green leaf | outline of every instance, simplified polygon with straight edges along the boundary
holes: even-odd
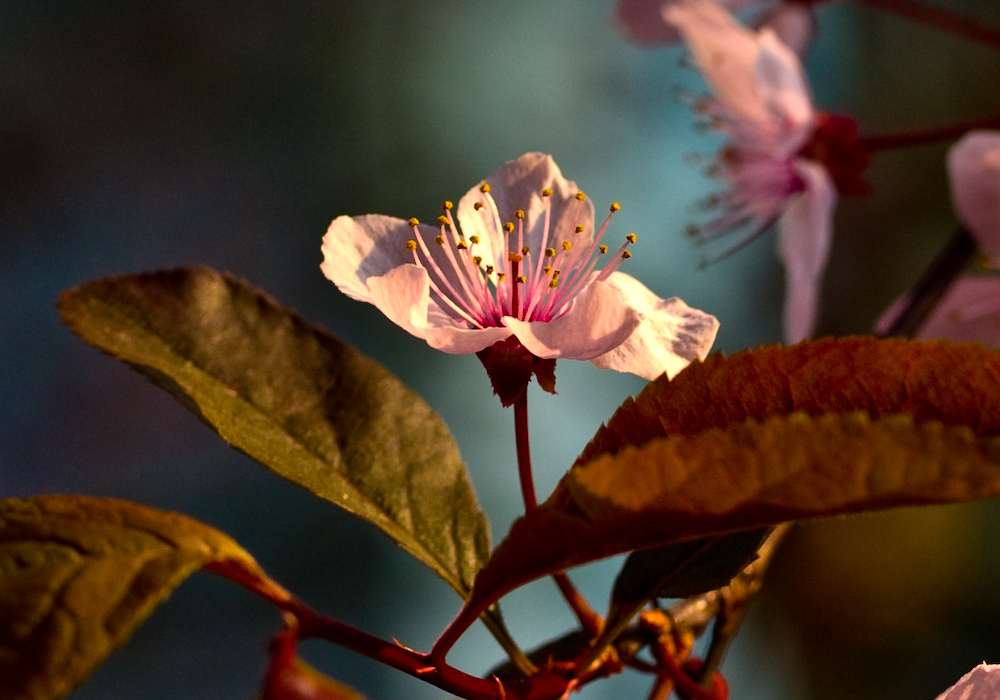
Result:
[[[0,700],[49,700],[63,696],[85,680],[112,650],[124,642],[161,601],[192,572],[205,567],[234,578],[278,603],[291,597],[264,575],[250,555],[224,534],[182,515],[160,511],[123,501],[70,496],[41,496],[27,499],[0,500]]]
[[[916,423],[909,416],[887,416],[872,420],[864,411],[844,415],[830,414],[814,419],[801,412],[761,422],[750,420],[688,436],[674,435],[600,457],[572,468],[546,502],[514,523],[511,530],[477,578],[475,589],[456,627],[470,623],[477,611],[520,585],[550,573],[623,552],[746,529],[766,527],[786,521],[899,506],[958,502],[1000,495],[1000,437],[978,437],[966,426],[949,427],[936,420]]]
[[[62,294],[58,306],[63,319],[81,338],[135,367],[174,395],[231,444],[280,475],[379,527],[405,550],[429,566],[464,597],[490,552],[489,531],[453,439],[438,415],[379,364],[302,319],[244,281],[201,267],[95,281]]]

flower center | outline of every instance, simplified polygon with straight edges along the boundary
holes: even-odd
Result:
[[[811,138],[798,153],[803,157],[818,162],[826,169],[834,183],[839,194],[843,196],[867,196],[871,190],[870,184],[862,177],[870,162],[870,152],[859,138],[857,121],[846,115],[819,112],[816,116],[816,126]]]
[[[422,225],[414,218],[408,220],[415,236],[405,243],[415,264],[427,270],[431,293],[439,305],[473,328],[502,327],[504,317],[509,316],[524,321],[552,321],[568,311],[574,298],[592,282],[606,280],[631,254],[626,248],[636,240],[635,234],[629,234],[611,262],[595,273],[599,261],[609,250],[601,241],[614,215],[621,208],[617,202],[612,204],[607,217],[593,238],[579,222],[584,211],[585,193],[577,192],[569,206],[577,206],[576,225],[552,227],[551,188],[540,192],[545,206],[541,232],[534,249],[526,239],[524,210],[515,210],[513,220],[501,224],[501,216],[486,182],[479,187],[482,198],[474,204],[474,209],[481,218],[491,240],[487,251],[477,235],[463,236],[452,215],[453,202],[444,201],[437,229]]]

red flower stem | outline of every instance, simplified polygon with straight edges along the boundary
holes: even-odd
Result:
[[[514,417],[516,450],[521,490],[526,513],[537,508],[537,499],[534,487],[530,452],[528,418],[527,389],[514,404]]]
[[[957,139],[969,131],[978,128],[1000,128],[1000,115],[992,115],[988,117],[935,127],[891,134],[882,134],[871,136],[863,136],[858,139],[859,144],[870,153],[887,149],[911,146],[917,146]]]
[[[521,489],[526,512],[537,509],[537,499],[533,483],[530,451],[527,402],[527,391],[514,403],[515,440]],[[576,615],[583,629],[593,637],[597,637],[603,628],[603,620],[578,591],[564,572],[556,572],[552,576],[557,586],[570,607]]]
[[[1000,30],[984,26],[970,19],[956,14],[948,10],[916,0],[856,0],[859,2],[878,9],[897,14],[910,20],[919,23],[975,41],[988,45],[994,48],[1000,48]]]

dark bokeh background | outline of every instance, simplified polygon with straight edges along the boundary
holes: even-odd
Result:
[[[710,152],[719,142],[694,131],[688,109],[674,99],[674,87],[703,88],[675,50],[643,51],[629,46],[609,27],[609,2],[292,2],[74,2],[6,0],[0,7],[0,483],[4,497],[63,492],[119,497],[189,514],[230,532],[278,579],[325,613],[424,650],[459,608],[454,593],[377,532],[251,463],[142,378],[73,338],[59,323],[52,305],[61,290],[100,276],[203,263],[239,274],[386,364],[445,417],[455,434],[498,539],[518,513],[510,415],[499,407],[475,358],[438,355],[388,322],[373,308],[347,300],[318,272],[320,238],[334,215],[375,212],[426,219],[504,162],[530,150],[549,151],[600,207],[621,201],[615,236],[636,230],[641,240],[627,269],[664,297],[675,294],[722,319],[719,347],[728,351],[780,340],[781,269],[773,257],[773,234],[736,256],[696,273],[698,257],[682,236],[695,200],[712,189],[684,156]],[[903,512],[806,526],[790,541],[727,667],[735,698],[931,698],[980,660],[1000,660],[995,589],[1000,573],[996,536],[1000,510],[984,505]],[[997,111],[998,53],[845,2],[822,9],[823,34],[807,64],[820,106],[856,114],[867,132],[898,131]],[[251,698],[267,660],[263,648],[280,623],[272,609],[226,581],[202,573],[188,580],[73,698]],[[825,292],[821,333],[865,333],[880,309],[917,276],[954,228],[943,167],[944,145],[880,155],[871,169],[874,196],[842,203]],[[641,381],[581,363],[559,364],[559,396],[532,394],[538,491],[547,493],[597,426]],[[338,649],[308,643],[303,650],[317,666],[377,699],[441,697],[429,686]],[[528,648],[573,624],[550,583],[540,582],[510,596],[504,607],[517,638]],[[450,657],[457,666],[483,673],[500,658],[500,650],[478,629]],[[611,561],[575,574],[585,592],[600,606],[615,572]],[[647,680],[628,675],[588,689],[587,697],[644,696]],[[972,16],[999,24],[992,0],[938,1]]]

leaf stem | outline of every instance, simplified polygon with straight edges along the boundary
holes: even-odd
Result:
[[[973,20],[956,14],[948,10],[916,0],[856,0],[868,6],[896,14],[915,22],[927,25],[936,29],[954,34],[996,48],[1000,48],[1000,30],[984,26]]]
[[[520,483],[526,513],[537,508],[537,497],[534,489],[529,437],[527,390],[523,395],[514,403],[515,440]],[[597,637],[603,628],[603,618],[593,610],[587,601],[579,592],[564,572],[557,572],[551,575],[564,598],[577,617],[583,629],[593,637]]]
[[[885,333],[885,337],[901,336],[906,337],[914,337],[926,319],[954,281],[963,270],[976,251],[976,244],[968,230],[963,226],[959,226],[955,233],[921,276],[910,292],[907,305]]]

